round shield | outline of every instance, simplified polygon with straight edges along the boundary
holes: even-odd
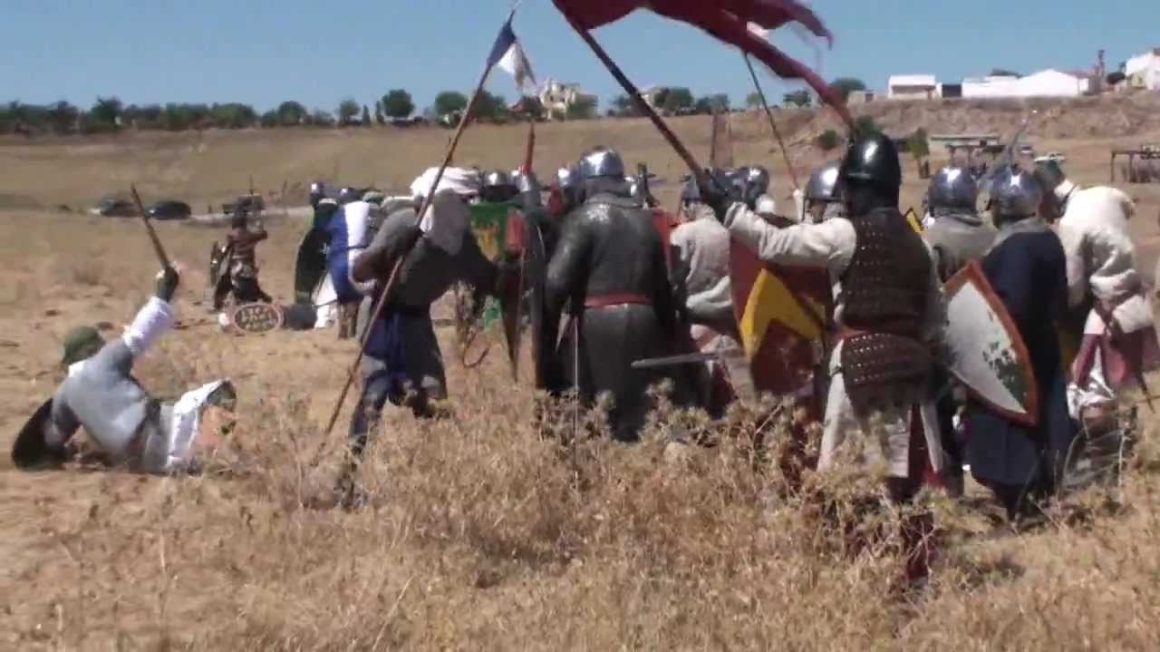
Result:
[[[250,303],[237,306],[230,312],[229,317],[230,324],[239,331],[252,334],[268,332],[279,329],[283,326],[285,319],[284,311],[279,307],[273,304],[259,303]]]

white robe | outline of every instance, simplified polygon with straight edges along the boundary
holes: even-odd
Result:
[[[728,212],[724,223],[732,236],[753,249],[761,260],[784,265],[823,267],[828,270],[835,304],[834,321],[841,324],[844,302],[840,279],[854,256],[857,240],[853,225],[847,219],[832,219],[816,224],[803,224],[782,228],[773,227],[743,205],[737,203]],[[823,439],[819,470],[826,470],[833,467],[837,457],[852,436],[857,437],[855,453],[866,464],[885,463],[889,474],[895,477],[909,476],[910,410],[881,415],[881,428],[874,432],[869,421],[856,415],[845,388],[840,366],[842,343],[832,351],[829,363],[830,385],[825,410]],[[922,331],[923,338],[933,343],[941,340],[945,323],[945,304],[933,260],[928,284],[930,300]],[[945,468],[945,456],[941,448],[936,410],[933,401],[927,401],[918,406],[931,465],[936,472]]]
[[[1067,201],[1064,215],[1057,224],[1057,230],[1066,256],[1069,303],[1072,307],[1082,305],[1089,297],[1115,307],[1111,314],[1125,335],[1153,327],[1152,306],[1135,266],[1134,244],[1128,230],[1128,221],[1135,211],[1133,200],[1120,190],[1103,186],[1081,189],[1066,181],[1056,190],[1057,196]],[[1106,378],[1102,354],[1098,352],[1089,376],[1084,383],[1070,383],[1068,389],[1069,410],[1075,419],[1084,406],[1115,400],[1113,384]],[[1105,333],[1106,323],[1093,309],[1086,318],[1083,336],[1099,336]]]

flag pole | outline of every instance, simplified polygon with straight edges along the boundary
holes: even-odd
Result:
[[[137,209],[140,214],[154,249],[156,255],[164,271],[172,271],[173,267],[170,259],[167,254],[161,241],[145,209],[140,196],[134,184],[131,184],[131,195]]]
[[[380,317],[387,300],[398,280],[399,273],[402,266],[414,245],[413,243],[396,261],[386,282],[376,301],[369,321],[361,337],[357,356],[348,371],[346,380],[330,416],[324,433],[327,438],[332,432],[365,353],[366,345],[371,332],[371,327]],[[421,219],[432,203],[434,192],[438,187],[447,168],[451,163],[461,138],[477,106],[480,95],[494,65],[489,57],[458,124],[455,134],[449,143],[443,160],[429,190],[424,198],[417,214]],[[518,5],[513,7],[504,26],[508,25],[514,16]]]
[[[743,52],[743,57],[757,92],[759,96],[773,134],[779,146],[787,167],[795,191],[800,189],[799,179],[795,168],[789,155],[787,147],[777,126],[768,101],[757,75],[749,54]]]
[[[690,170],[700,187],[705,187],[710,183],[716,183],[715,179],[706,174],[704,169],[654,109],[644,99],[639,90],[628,78],[588,30],[581,26],[570,12],[564,7],[557,3],[557,7],[572,27],[601,61],[642,113],[650,120]]]

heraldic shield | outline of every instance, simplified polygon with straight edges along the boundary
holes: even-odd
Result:
[[[821,350],[831,292],[825,270],[768,265],[760,261],[752,250],[737,241],[731,241],[730,272],[735,313],[742,345],[748,359],[755,391],[781,395],[798,394],[813,383],[814,372],[821,359]]]
[[[313,229],[305,234],[298,249],[295,263],[294,286],[296,303],[304,305],[315,304],[315,296],[327,274],[326,255],[325,251],[329,237],[325,231],[320,229]]]
[[[978,263],[973,260],[946,283],[947,317],[946,341],[951,357],[949,371],[966,387],[973,397],[1007,418],[1027,426],[1034,426],[1038,418],[1038,391],[1027,348],[1005,306],[994,291]]]

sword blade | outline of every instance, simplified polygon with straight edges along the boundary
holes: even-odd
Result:
[[[634,369],[643,369],[669,367],[710,362],[722,359],[725,353],[711,352],[709,353],[694,353],[677,355],[657,358],[643,359],[635,361],[630,365]]]

